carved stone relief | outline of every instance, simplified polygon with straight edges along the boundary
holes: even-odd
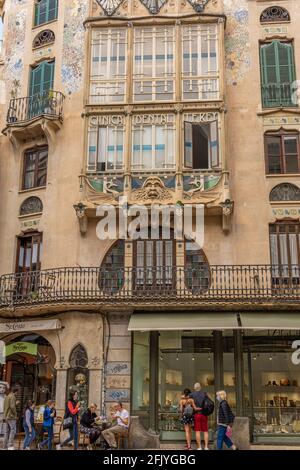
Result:
[[[37,213],[39,213],[43,211],[43,206],[42,201],[37,197],[33,196],[28,198],[21,204],[20,211],[20,216]]]

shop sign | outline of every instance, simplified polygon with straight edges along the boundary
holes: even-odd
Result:
[[[17,342],[8,345],[7,344],[5,349],[6,357],[16,354],[23,353],[35,356],[37,355],[37,344],[26,342]]]
[[[119,401],[123,402],[131,400],[130,399],[130,390],[128,389],[119,390],[117,389],[108,389],[106,392],[106,401],[108,402],[115,401]]]
[[[40,320],[38,321],[20,321],[0,323],[0,333],[10,333],[26,331],[36,331],[55,330],[61,328],[61,324],[60,320]]]

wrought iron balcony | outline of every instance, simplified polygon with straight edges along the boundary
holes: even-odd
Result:
[[[62,120],[63,112],[63,106],[64,96],[61,92],[49,90],[43,93],[34,95],[29,97],[15,98],[11,98],[7,114],[7,126],[16,126],[23,125],[39,117],[43,116],[49,119],[53,119]]]
[[[290,107],[297,106],[297,102],[293,102],[293,95],[295,91],[293,87],[293,83],[287,82],[285,83],[270,83],[267,85],[262,85],[262,99],[264,108],[281,107]]]
[[[126,268],[111,270],[104,270],[100,268],[83,267],[63,268],[4,275],[0,276],[0,308],[47,304],[87,304],[92,303],[115,306],[124,304],[134,307],[145,305],[155,306],[163,303],[176,306],[180,303],[184,306],[190,305],[199,307],[209,305],[229,305],[243,303],[253,306],[259,304],[283,305],[300,303],[300,266],[240,265],[214,265],[195,269],[175,267],[137,268]]]

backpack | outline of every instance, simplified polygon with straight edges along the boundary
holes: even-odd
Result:
[[[210,416],[214,411],[215,405],[214,403],[207,394],[206,394],[204,399],[202,403],[201,409],[201,413],[205,416]]]
[[[189,403],[187,403],[184,408],[183,415],[183,417],[187,418],[191,418],[193,416],[194,412],[194,410],[191,404]]]

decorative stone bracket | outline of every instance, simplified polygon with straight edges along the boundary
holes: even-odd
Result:
[[[73,206],[75,210],[79,222],[79,226],[81,235],[85,235],[87,231],[88,225],[88,218],[86,212],[87,207],[82,203],[81,202]]]

